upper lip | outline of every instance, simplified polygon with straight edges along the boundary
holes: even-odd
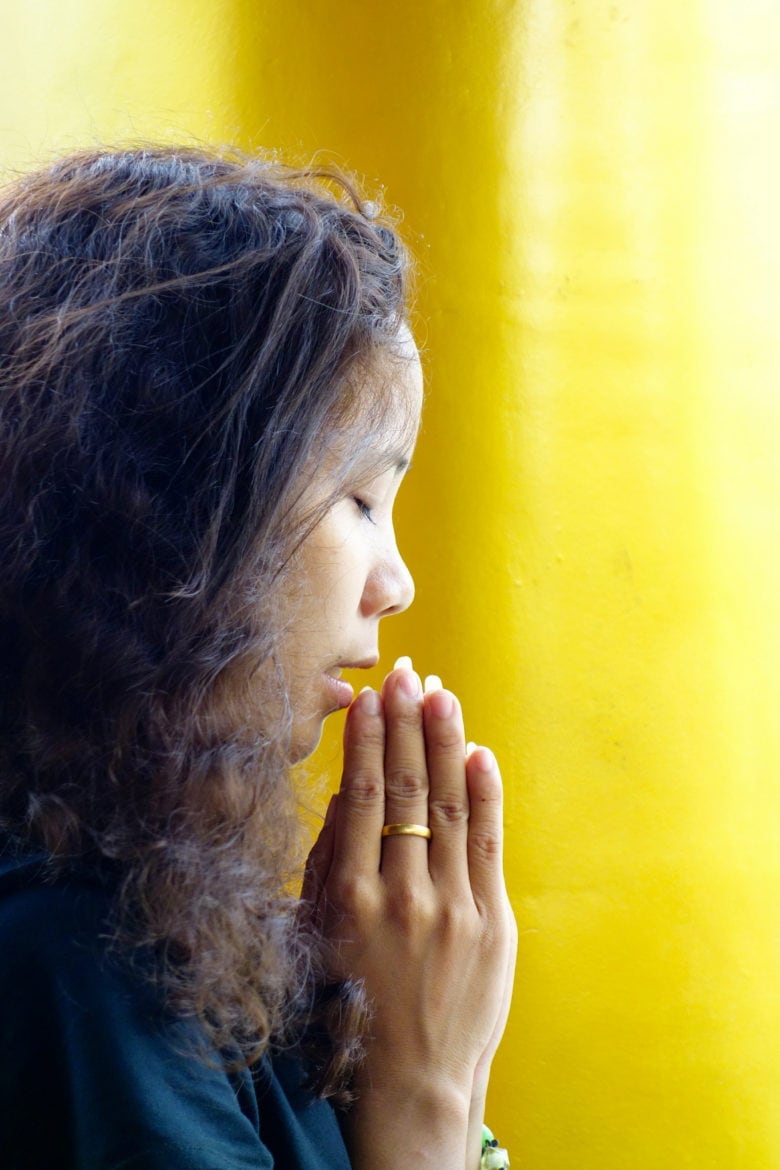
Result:
[[[326,672],[334,676],[338,676],[342,670],[363,669],[370,669],[377,665],[379,658],[379,654],[373,654],[362,659],[348,662],[341,662]]]

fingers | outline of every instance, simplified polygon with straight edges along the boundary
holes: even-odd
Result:
[[[466,883],[468,876],[465,862],[469,815],[469,799],[466,781],[466,758],[463,720],[459,702],[452,693],[438,687],[425,695],[424,720],[430,790],[429,799],[429,812],[432,835],[430,854],[431,874],[438,880]]]
[[[494,755],[487,747],[478,747],[469,755],[466,765],[466,776],[469,799],[469,818],[467,848],[469,875],[474,898],[478,906],[494,905],[504,895],[503,864],[503,793],[500,772]]]
[[[376,874],[379,868],[381,852],[381,830],[384,823],[385,805],[385,779],[384,775],[385,727],[381,696],[373,690],[365,690],[353,701],[347,716],[344,740],[344,765],[335,821],[334,866],[353,878]]]
[[[349,710],[345,732],[345,764],[334,827],[329,841],[327,835],[312,857],[315,875],[322,873],[324,849],[329,848],[328,868],[352,879],[381,873],[386,880],[416,884],[427,874],[455,893],[470,885],[474,901],[486,909],[503,897],[502,848],[502,785],[497,763],[490,749],[471,745],[466,749],[461,708],[454,694],[441,688],[439,679],[427,680],[425,696],[409,659],[402,659],[386,678],[380,694],[369,690],[360,693]],[[433,835],[429,845],[419,837],[381,836],[383,825],[402,823],[429,825]]]
[[[428,774],[423,723],[423,696],[422,685],[409,660],[403,658],[385,680],[382,690],[386,724],[385,767],[385,824],[409,823],[428,826]],[[382,872],[385,877],[402,876],[413,881],[428,871],[428,850],[426,842],[418,837],[393,836],[384,838],[382,852]]]

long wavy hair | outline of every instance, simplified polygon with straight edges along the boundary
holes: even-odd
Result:
[[[200,1019],[213,1049],[236,1063],[252,1063],[297,1020],[311,1020],[319,969],[317,941],[283,893],[299,859],[298,815],[288,767],[289,714],[275,661],[276,607],[292,552],[318,517],[301,512],[300,493],[329,450],[326,436],[352,429],[356,443],[369,442],[393,405],[369,371],[395,346],[405,317],[406,261],[396,233],[365,208],[347,180],[251,158],[180,149],[80,153],[10,183],[0,194],[0,827],[19,842],[45,848],[53,863],[108,866],[117,879],[114,936],[130,955],[154,956],[149,968],[175,1012]],[[320,1090],[335,1091],[352,1055],[359,1028],[359,999],[337,988],[324,1025],[328,1054],[320,1069]],[[246,692],[258,670],[270,666],[281,714],[257,727],[247,716]]]

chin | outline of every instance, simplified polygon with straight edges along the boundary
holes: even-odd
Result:
[[[311,755],[316,749],[321,741],[324,724],[324,720],[319,718],[310,720],[304,727],[295,727],[292,736],[290,750],[290,756],[292,764],[298,764]]]

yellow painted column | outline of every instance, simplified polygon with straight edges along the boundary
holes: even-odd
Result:
[[[462,0],[452,5],[403,1],[382,11],[355,0],[284,5],[256,0],[115,3],[39,0],[11,16],[0,79],[0,153],[13,163],[41,150],[132,133],[234,140],[308,156],[320,148],[387,188],[420,261],[419,336],[426,350],[430,395],[419,453],[401,504],[401,537],[419,585],[415,608],[386,627],[384,657],[407,651],[462,695],[471,735],[499,751],[508,784],[508,874],[521,932],[517,993],[510,1028],[496,1067],[489,1117],[519,1166],[537,1170],[775,1170],[780,1163],[780,911],[780,329],[780,163],[780,15],[768,0]]]
[[[241,134],[235,111],[236,53],[240,43],[234,4],[194,0],[25,0],[3,6],[0,57],[0,166],[23,167],[67,150],[115,141],[154,140],[232,142]]]
[[[522,4],[396,5],[392,20],[367,21],[364,4],[309,4],[306,21],[282,8],[244,41],[260,64],[254,95],[272,139],[303,152],[324,145],[388,184],[422,260],[422,339],[428,351],[431,389],[426,425],[403,511],[403,534],[418,583],[418,602],[384,637],[388,659],[405,650],[463,694],[471,734],[497,746],[509,789],[509,878],[522,932],[517,990],[510,1029],[496,1068],[489,1115],[521,1166],[542,1170],[675,1170],[679,1167],[767,1170],[780,1164],[780,994],[780,472],[779,329],[780,171],[771,146],[780,132],[780,17],[766,4],[529,0]],[[295,48],[291,73],[262,67],[281,44]]]

